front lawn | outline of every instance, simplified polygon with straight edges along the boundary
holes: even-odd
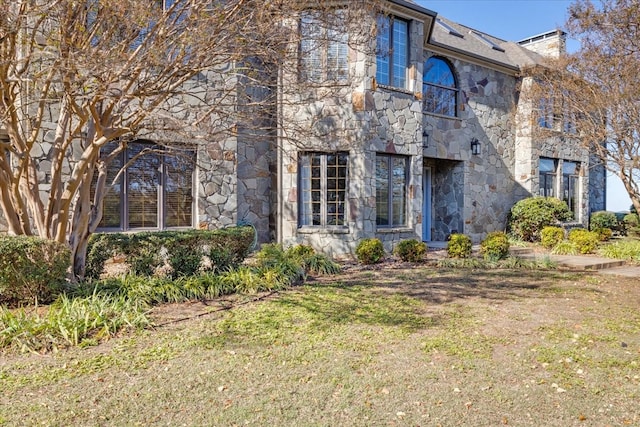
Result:
[[[0,358],[0,425],[166,425],[213,426],[254,425],[258,426],[499,425],[565,426],[572,425],[637,425],[640,421],[637,405],[640,394],[640,291],[637,280],[551,271],[409,267],[400,263],[399,268],[349,269],[337,276],[313,280],[306,285],[275,293],[222,297],[214,301],[161,305],[148,314],[155,327],[115,338],[91,348],[71,348],[43,355],[8,352]]]

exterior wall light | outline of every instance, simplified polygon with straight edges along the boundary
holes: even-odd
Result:
[[[481,152],[481,144],[478,140],[477,138],[472,138],[470,142],[471,152],[474,155],[479,155]]]
[[[428,148],[429,144],[429,138],[430,136],[428,132],[427,131],[423,131],[422,134],[423,139],[422,142],[423,149],[426,148]]]

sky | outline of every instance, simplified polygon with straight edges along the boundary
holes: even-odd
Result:
[[[567,16],[567,8],[573,2],[569,0],[414,0],[419,5],[438,13],[451,20],[509,41],[516,41],[559,28],[563,29]],[[607,210],[614,211],[625,211],[629,209],[631,202],[619,179],[610,173],[607,179]],[[579,42],[575,40],[568,40],[567,47],[570,52],[579,49]]]

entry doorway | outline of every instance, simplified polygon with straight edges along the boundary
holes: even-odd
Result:
[[[431,242],[432,216],[432,172],[431,167],[423,167],[423,199],[422,222],[423,226],[422,235],[422,240],[426,242]]]

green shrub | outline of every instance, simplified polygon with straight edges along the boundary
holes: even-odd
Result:
[[[66,283],[67,273],[70,266],[70,251],[66,245],[53,241],[31,236],[0,236],[0,303],[16,305],[51,302],[61,293]]]
[[[199,230],[144,232],[130,234],[120,233],[102,233],[92,235],[89,242],[85,274],[85,278],[96,279],[102,274],[106,260],[116,255],[123,255],[133,274],[151,276],[157,269],[169,264],[172,278],[193,275],[201,269],[215,271],[227,270],[241,263],[251,250],[254,238],[254,228],[246,227],[233,227],[216,230]],[[205,268],[204,259],[209,259],[210,264]]]
[[[640,237],[640,220],[639,216],[635,213],[630,213],[624,216],[623,221],[627,234],[628,235],[634,237]]]
[[[408,239],[400,242],[395,246],[394,252],[402,261],[407,262],[419,262],[423,260],[427,252],[427,245],[423,242],[419,241],[415,239]]]
[[[572,213],[568,208],[565,202],[552,197],[539,197],[537,196],[521,200],[514,205],[510,212],[509,227],[510,231],[515,237],[525,241],[537,241],[541,238],[540,234],[543,228],[554,224],[572,219]]]
[[[577,247],[575,243],[570,241],[560,241],[552,248],[551,253],[558,255],[577,255],[579,252]]]
[[[485,239],[481,243],[481,252],[485,260],[492,261],[497,261],[507,257],[509,253],[509,248],[510,246],[508,237],[504,232],[496,231],[488,234]]]
[[[613,231],[609,228],[597,228],[591,230],[598,235],[599,241],[603,242],[608,241],[610,240],[613,235]]]
[[[589,226],[590,230],[605,228],[613,230],[618,226],[618,220],[614,212],[604,211],[597,211],[592,214],[590,220]]]
[[[367,238],[360,241],[356,248],[356,255],[359,262],[363,264],[374,264],[380,262],[384,256],[384,248],[382,243],[379,239],[375,238]]]
[[[640,224],[640,220],[637,214],[633,213],[629,213],[624,216],[623,221],[626,224],[633,226],[637,226]]]
[[[449,257],[454,258],[467,258],[471,255],[472,247],[471,239],[467,235],[456,233],[450,236],[447,247],[447,252]]]
[[[564,229],[560,227],[552,226],[547,226],[542,229],[541,234],[541,243],[544,247],[549,249],[552,248],[564,240],[565,234]]]
[[[634,240],[624,240],[604,245],[598,251],[599,254],[608,258],[621,259],[636,262],[640,262],[640,241]]]
[[[568,238],[571,243],[574,243],[579,253],[583,254],[587,254],[594,253],[595,250],[599,241],[599,237],[597,233],[589,231],[585,229],[579,228],[571,229],[568,235]]]

